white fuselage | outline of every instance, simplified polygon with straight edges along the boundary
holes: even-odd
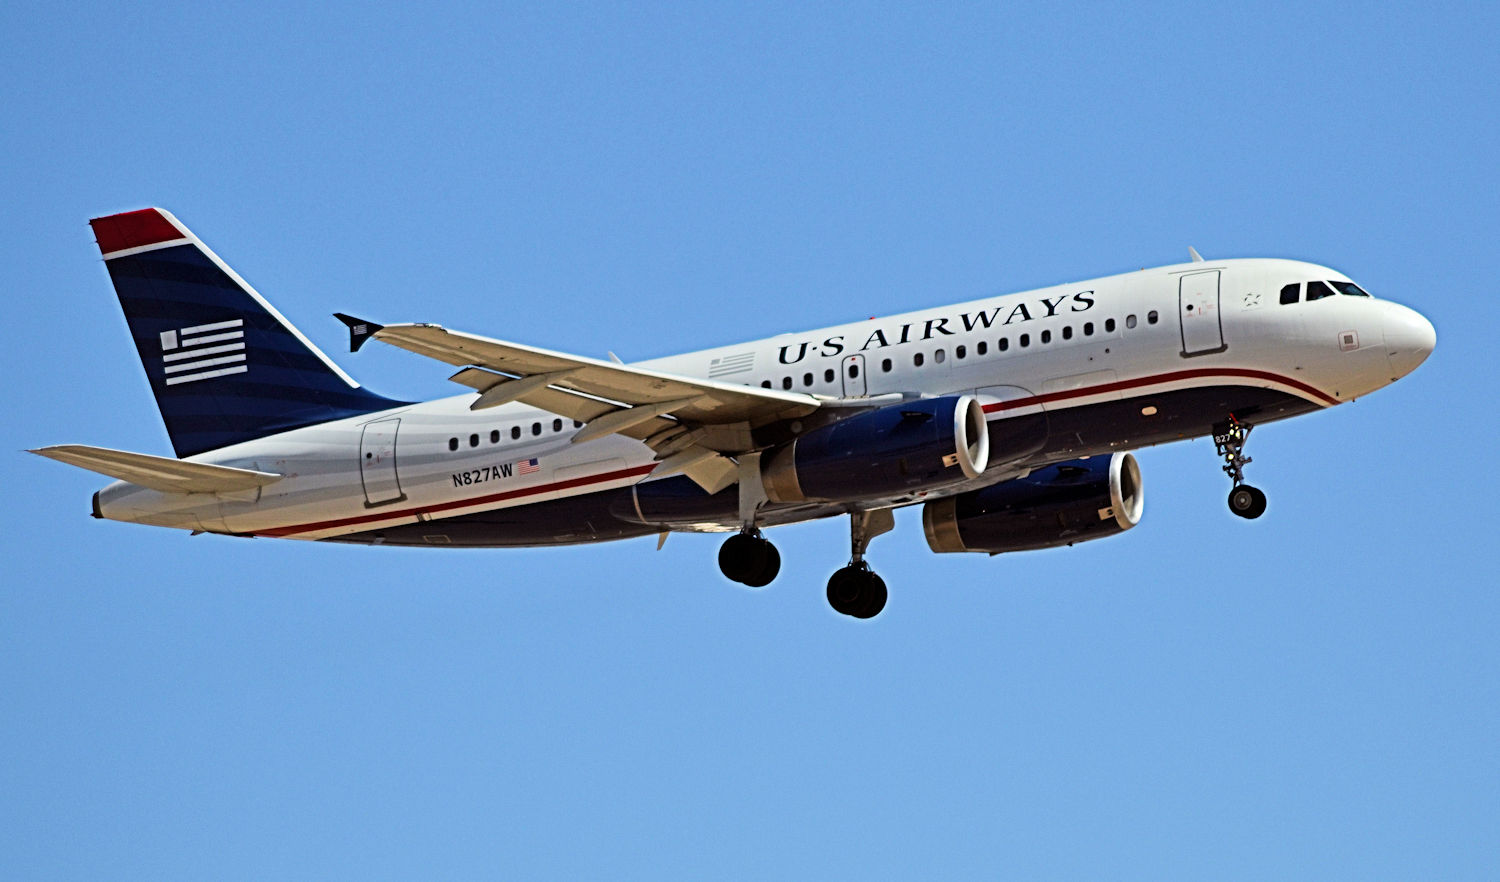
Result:
[[[1076,442],[1045,445],[1056,459],[1204,434],[1154,425],[1153,397],[1200,389],[1270,390],[1312,410],[1352,400],[1409,373],[1424,358],[1420,315],[1394,303],[1345,293],[1309,302],[1280,303],[1281,289],[1297,282],[1350,280],[1325,266],[1283,260],[1249,259],[1168,266],[647,361],[640,366],[677,375],[802,392],[857,405],[968,392],[979,395],[991,424],[1043,414],[1057,425],[1089,425]],[[656,464],[652,449],[622,434],[574,444],[575,422],[519,404],[471,412],[470,393],[312,426],[200,454],[191,460],[281,474],[283,479],[258,490],[213,494],[163,493],[119,482],[100,492],[96,511],[111,519],[215,532],[310,539],[334,538],[622,488],[649,478]],[[1018,473],[1016,460],[992,456],[993,481]],[[811,507],[792,520],[832,513]],[[737,530],[738,521],[696,526]],[[1121,420],[1122,403],[1131,403],[1130,420]]]

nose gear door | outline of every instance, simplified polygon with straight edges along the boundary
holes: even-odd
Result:
[[[1220,311],[1220,271],[1214,270],[1184,274],[1179,280],[1179,315],[1183,347],[1181,356],[1188,357],[1224,351],[1227,347],[1223,339]]]
[[[365,425],[361,436],[360,453],[361,476],[366,500],[366,508],[402,501],[406,498],[400,487],[396,457],[396,444],[400,418],[372,422]]]

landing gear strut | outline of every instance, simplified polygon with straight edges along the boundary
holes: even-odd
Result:
[[[1228,505],[1232,514],[1249,519],[1259,518],[1267,508],[1266,496],[1262,491],[1244,482],[1243,469],[1253,459],[1243,456],[1243,450],[1253,426],[1241,424],[1232,414],[1228,422],[1215,427],[1213,438],[1218,455],[1224,459],[1223,471],[1232,479],[1233,486],[1228,497]]]
[[[888,597],[887,587],[882,579],[871,570],[863,558],[869,543],[873,538],[894,528],[894,516],[889,509],[851,512],[851,562],[830,577],[827,587],[827,600],[836,612],[858,618],[867,619],[878,615],[885,607]]]
[[[739,471],[739,512],[741,531],[727,540],[721,547],[718,558],[721,571],[730,580],[755,588],[763,587],[776,578],[780,568],[780,556],[775,546],[763,538],[756,522],[756,512],[766,500],[760,472],[760,454],[752,453],[740,457],[737,464]]]
[[[727,578],[750,587],[759,588],[769,584],[779,574],[780,556],[774,545],[760,535],[759,530],[753,529],[733,535],[721,547],[718,558],[721,570]]]

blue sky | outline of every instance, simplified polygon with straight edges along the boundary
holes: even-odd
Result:
[[[4,585],[0,606],[0,874],[15,878],[971,877],[1078,878],[1492,878],[1500,861],[1500,661],[1492,456],[1497,207],[1497,15],[1492,7],[1104,4],[1015,11],[989,5],[517,6],[21,4],[0,9],[7,300],[16,319],[3,358]],[[745,591],[717,575],[715,537],[679,536],[573,549],[443,553],[198,537],[87,518],[95,477],[18,451],[64,441],[171,452],[85,220],[156,203],[174,212],[364,384],[398,398],[453,394],[444,369],[387,347],[346,354],[336,309],[384,321],[426,321],[585,354],[633,359],[1184,260],[1189,244],[1211,257],[1284,256],[1323,262],[1434,320],[1440,346],[1416,374],[1357,403],[1257,431],[1249,474],[1271,497],[1266,517],[1243,523],[1224,510],[1227,484],[1207,440],[1143,451],[1146,520],[1126,535],[1069,549],[992,558],[930,555],[913,509],[870,552],[893,592],[884,616],[861,624],[827,610],[822,584],[847,557],[847,525],[837,521],[775,530],[785,567],[770,589]]]

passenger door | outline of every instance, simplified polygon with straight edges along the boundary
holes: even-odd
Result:
[[[406,498],[400,487],[396,456],[396,445],[400,418],[372,422],[365,425],[361,436],[360,455],[361,476],[366,500],[366,508],[401,501]]]
[[[1187,273],[1179,278],[1179,312],[1183,358],[1224,351],[1227,347],[1223,340],[1220,316],[1220,270]]]

